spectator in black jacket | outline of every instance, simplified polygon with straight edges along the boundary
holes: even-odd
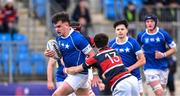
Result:
[[[80,23],[82,27],[81,29],[83,29],[81,31],[83,35],[86,35],[84,36],[88,35],[88,28],[91,27],[91,18],[89,10],[87,6],[87,4],[86,0],[80,0],[76,7],[75,8],[75,9],[72,15],[72,19],[75,21]]]

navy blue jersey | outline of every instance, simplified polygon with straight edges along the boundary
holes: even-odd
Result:
[[[123,43],[119,43],[117,42],[117,38],[112,39],[109,43],[109,47],[110,47],[116,50],[120,55],[125,66],[128,67],[136,63],[137,61],[136,55],[137,57],[137,55],[142,53],[144,51],[142,51],[140,46],[139,44],[134,38],[130,37],[126,37],[126,41]],[[131,71],[133,72],[131,72],[132,74],[133,75],[139,79],[141,79],[140,69],[138,68],[135,69]]]
[[[74,31],[71,27],[71,29],[68,36],[66,37],[58,36],[56,39],[56,40],[58,44],[59,49],[62,55],[64,63],[65,63],[65,67],[68,67],[77,66],[85,62],[86,54],[90,52],[92,49],[92,48],[88,42],[85,37],[78,32]],[[87,74],[88,72],[88,70],[84,70],[83,72],[80,73]]]
[[[161,52],[165,52],[167,51],[166,44],[171,48],[176,47],[176,44],[175,43],[169,34],[164,30],[157,27],[157,31],[156,32],[152,34],[148,33],[147,28],[145,31],[141,32],[138,34],[138,38],[137,39],[140,44],[141,44],[144,51],[144,52],[146,59],[146,64],[144,66],[145,71],[147,69],[159,69],[163,70],[168,68],[168,62],[167,58],[157,59],[155,59],[155,52],[156,50]]]

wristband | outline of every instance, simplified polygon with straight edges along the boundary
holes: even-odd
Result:
[[[167,55],[164,51],[163,56],[164,57],[168,56]]]

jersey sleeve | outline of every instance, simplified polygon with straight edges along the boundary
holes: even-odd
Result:
[[[132,42],[135,54],[138,55],[139,54],[144,52],[142,51],[140,46],[138,42],[136,41],[138,40],[133,39]]]
[[[141,46],[142,44],[141,38],[142,36],[142,32],[140,32],[137,37],[137,41]]]
[[[108,47],[112,47],[112,46],[115,41],[115,39],[113,39],[109,41],[108,46]]]
[[[75,39],[76,39],[75,42],[76,40],[75,45],[77,48],[78,49],[80,50],[85,54],[89,53],[92,49],[92,48],[87,40],[84,36],[79,33],[79,35],[78,33]],[[77,39],[77,37],[78,37],[78,38]]]
[[[111,47],[112,43],[112,40],[108,42],[108,47]]]
[[[176,46],[176,44],[173,39],[168,32],[164,31],[166,32],[164,32],[165,40],[170,48],[175,48]]]

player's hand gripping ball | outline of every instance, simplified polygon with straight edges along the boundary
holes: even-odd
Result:
[[[58,52],[59,52],[58,47],[56,40],[49,40],[47,43],[47,50],[50,50],[55,52],[55,54],[54,58],[59,58],[57,51]]]

